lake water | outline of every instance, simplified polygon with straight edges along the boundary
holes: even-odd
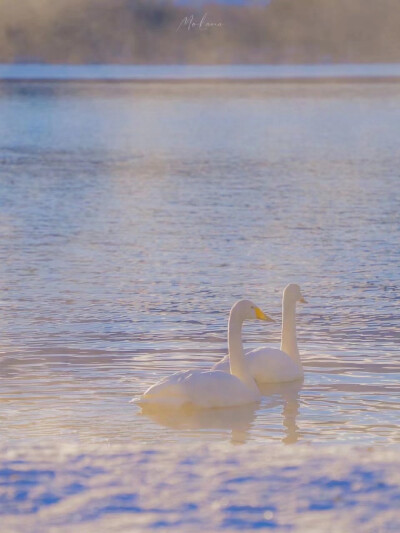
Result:
[[[0,64],[0,80],[60,80],[67,81],[76,80],[141,81],[184,80],[188,81],[195,80],[266,80],[270,81],[279,80],[318,80],[341,79],[361,81],[365,80],[400,81],[400,63],[352,64],[288,64],[262,65],[258,64],[232,65],[127,65],[112,64],[70,65],[28,64],[24,63]]]
[[[123,451],[133,444],[194,446],[203,443],[292,444],[353,444],[384,445],[399,443],[400,383],[399,266],[400,256],[399,183],[400,85],[383,83],[197,84],[152,83],[136,84],[18,82],[0,85],[0,371],[0,446],[7,450],[17,447],[24,458],[36,459],[35,446],[119,446]],[[298,341],[305,372],[304,383],[264,388],[261,404],[230,411],[218,410],[179,418],[171,415],[148,416],[130,401],[155,381],[180,369],[208,368],[226,353],[226,328],[230,305],[239,298],[250,298],[277,320],[276,324],[245,323],[243,339],[247,348],[266,343],[279,346],[281,293],[288,282],[298,282],[309,304],[298,305]]]
[[[181,429],[146,418],[128,401],[164,375],[190,367],[207,368],[225,354],[227,318],[231,304],[238,298],[250,297],[277,320],[276,324],[245,324],[244,339],[247,346],[280,343],[280,295],[287,282],[299,282],[309,303],[298,308],[298,336],[306,378],[300,390],[269,393],[259,406],[245,413],[246,439],[385,442],[400,440],[397,424],[400,408],[399,246],[400,86],[364,85],[303,86],[186,86],[150,84],[146,86],[20,84],[3,86],[0,98],[1,186],[1,395],[3,426],[0,441],[58,439],[129,441],[133,439],[231,439],[231,427],[218,428],[219,424],[186,421]]]

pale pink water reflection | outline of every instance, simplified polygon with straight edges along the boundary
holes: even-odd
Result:
[[[397,85],[374,84],[334,85],[187,85],[19,84],[0,87],[0,133],[2,178],[0,183],[1,385],[1,442],[100,442],[222,440],[229,442],[346,442],[381,443],[398,442],[400,357],[398,309],[399,239],[398,139],[400,119],[400,91]],[[149,384],[173,371],[195,367],[207,368],[226,352],[226,317],[233,300],[249,296],[278,321],[275,325],[246,324],[245,346],[279,342],[281,289],[291,280],[300,283],[309,302],[298,314],[298,337],[306,374],[304,385],[292,394],[284,390],[267,391],[260,405],[237,416],[216,413],[179,420],[142,415],[128,400],[144,391]]]

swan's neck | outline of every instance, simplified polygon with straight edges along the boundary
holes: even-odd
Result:
[[[284,300],[282,306],[282,327],[281,350],[289,355],[295,362],[300,363],[300,360],[297,342],[296,331],[296,302]]]
[[[234,312],[231,312],[228,328],[228,343],[230,367],[230,373],[239,379],[258,395],[259,395],[259,391],[254,379],[250,373],[244,356],[241,336],[243,320],[239,319]]]

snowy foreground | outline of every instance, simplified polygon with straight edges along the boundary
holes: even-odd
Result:
[[[96,447],[92,449],[67,446],[57,448],[1,449],[0,470],[0,523],[2,532],[82,532],[185,531],[244,531],[254,529],[274,529],[278,531],[335,532],[400,532],[400,455],[398,446],[374,448],[303,446],[248,445],[240,446],[216,444],[154,445],[137,444],[122,448]]]

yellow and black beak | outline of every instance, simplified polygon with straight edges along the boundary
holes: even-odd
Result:
[[[271,322],[275,322],[274,319],[273,319],[267,315],[265,315],[263,311],[260,308],[256,307],[255,306],[255,310],[256,318],[261,320]]]
[[[302,296],[301,297],[299,300],[300,303],[306,303],[304,304],[308,303],[306,299]]]

